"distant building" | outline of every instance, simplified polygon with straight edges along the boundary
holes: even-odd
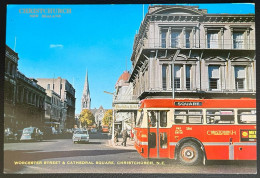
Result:
[[[255,98],[256,90],[256,66],[255,43],[255,14],[208,14],[206,9],[200,9],[196,6],[155,5],[149,7],[148,12],[142,22],[138,33],[135,37],[133,51],[131,58],[133,69],[129,80],[133,85],[133,95],[136,95],[140,100],[146,98],[171,98],[173,89],[175,94],[175,98],[237,98],[246,97]]]
[[[89,85],[88,78],[88,74],[86,71],[86,74],[84,86],[82,98],[82,101],[81,106],[82,106],[81,110],[86,109],[90,109],[91,107],[91,101],[90,94]]]
[[[119,130],[121,130],[125,128],[129,129],[129,130],[134,127],[135,123],[135,119],[137,112],[138,106],[138,102],[139,102],[136,97],[137,96],[133,96],[133,84],[128,82],[130,75],[129,71],[124,71],[123,73],[118,79],[115,86],[115,91],[116,89],[115,95],[113,101],[113,107],[115,111],[115,128]]]
[[[102,124],[102,119],[104,118],[105,112],[109,109],[104,109],[103,106],[101,106],[97,109],[95,108],[90,110],[94,116],[95,117],[95,121],[97,128],[101,128]]]
[[[63,79],[60,77],[59,77],[55,79],[47,78],[38,78],[38,84],[40,85],[47,90],[52,90],[58,94],[61,98],[61,100],[64,104],[63,114],[65,111],[64,112],[65,107],[67,109],[66,114],[66,121],[64,125],[64,128],[72,128],[75,123],[75,99],[76,101],[75,94],[75,90],[71,84],[65,79]]]

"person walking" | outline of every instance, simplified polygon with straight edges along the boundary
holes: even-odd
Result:
[[[118,131],[119,130],[115,130],[114,137],[114,142],[116,146],[118,141],[118,134],[119,136]]]
[[[128,133],[126,129],[124,129],[122,135],[123,139],[123,143],[122,141],[121,145],[126,146],[127,136],[128,138]]]

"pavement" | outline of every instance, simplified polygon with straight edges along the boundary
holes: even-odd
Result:
[[[123,138],[118,138],[118,142],[115,144],[113,143],[111,139],[110,138],[107,142],[107,145],[114,148],[119,149],[135,150],[136,150],[134,146],[134,140],[132,140],[128,138],[126,144],[126,146],[122,146],[121,144],[123,140]]]

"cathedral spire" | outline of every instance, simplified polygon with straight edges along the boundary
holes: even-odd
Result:
[[[86,74],[84,86],[82,98],[82,110],[85,109],[90,109],[91,100],[90,95],[89,87],[88,76],[88,72],[86,69]]]

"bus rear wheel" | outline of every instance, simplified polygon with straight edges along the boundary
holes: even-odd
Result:
[[[181,164],[186,165],[196,165],[201,163],[202,161],[202,156],[203,156],[201,151],[199,147],[195,143],[191,142],[187,142],[182,145],[179,151],[179,160]]]

